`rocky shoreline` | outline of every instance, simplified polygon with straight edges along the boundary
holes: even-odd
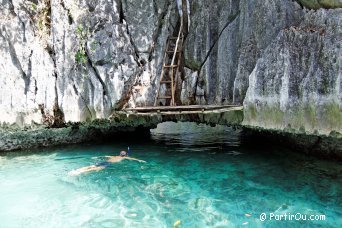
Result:
[[[8,151],[44,147],[56,146],[61,145],[74,144],[91,141],[111,140],[113,138],[122,137],[133,134],[146,134],[151,128],[155,128],[158,124],[152,119],[147,117],[143,118],[134,118],[134,122],[131,118],[120,115],[112,119],[95,120],[91,122],[77,123],[67,123],[64,127],[58,128],[53,128],[42,125],[20,128],[14,125],[10,126],[0,127],[0,151]]]
[[[257,145],[272,145],[277,144],[283,147],[288,148],[302,154],[319,158],[331,160],[342,160],[342,135],[338,133],[332,134],[328,136],[325,135],[311,134],[296,132],[290,129],[286,130],[287,131],[272,130],[253,127],[247,126],[243,127],[242,139],[248,143],[251,143]]]
[[[150,129],[156,128],[159,123],[169,121],[177,121],[169,117],[164,119],[160,116],[140,116],[121,114],[117,114],[109,119],[96,120],[91,122],[79,123],[67,123],[64,127],[58,128],[52,128],[41,125],[33,127],[20,128],[15,126],[4,126],[0,127],[0,152],[47,147],[58,146],[88,142],[110,141],[129,138],[133,136],[138,138],[149,137]],[[269,144],[271,146],[277,144],[309,156],[333,160],[342,160],[342,135],[337,133],[328,136],[302,133],[289,129],[285,131],[273,130],[258,128],[250,126],[243,126],[236,124],[230,125],[242,129],[241,138],[246,144],[255,145],[265,145]],[[199,119],[178,119],[184,122],[190,121],[200,123]],[[214,126],[214,123],[207,122],[207,124]]]
[[[163,115],[159,113],[140,115],[129,112],[122,111],[113,113],[108,119],[99,119],[87,122],[69,122],[60,126],[59,128],[49,127],[45,125],[31,125],[24,127],[20,127],[14,124],[10,125],[3,125],[0,129],[0,151],[7,151],[40,147],[53,146],[78,143],[89,141],[107,140],[113,137],[123,136],[127,133],[141,135],[141,132],[148,133],[150,129],[156,128],[159,123],[170,121],[177,122],[193,122],[209,124],[213,126],[219,124],[233,126],[239,126],[243,119],[243,110],[238,108],[228,112],[215,112],[193,114],[174,114]]]

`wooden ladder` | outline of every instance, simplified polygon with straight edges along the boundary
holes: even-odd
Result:
[[[184,38],[182,32],[183,22],[181,24],[179,32],[178,37],[168,37],[167,43],[164,55],[163,64],[160,79],[157,90],[157,95],[155,99],[154,106],[157,106],[159,100],[166,100],[165,105],[174,106],[176,105],[175,100],[175,95],[177,84],[179,69],[181,61],[182,55],[182,47]],[[162,85],[165,85],[166,92],[162,96],[161,93]]]

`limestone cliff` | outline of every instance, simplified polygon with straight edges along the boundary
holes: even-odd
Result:
[[[244,104],[245,108],[245,124],[265,128],[295,130],[313,134],[328,134],[336,132],[342,132],[342,51],[342,9],[334,11],[320,11],[307,13],[299,25],[283,29],[272,43],[266,48],[249,78],[249,86]]]
[[[76,0],[0,0],[0,123],[23,125],[39,124],[58,114],[60,119],[75,122],[106,118],[115,110],[127,106],[141,106],[153,104],[158,79],[160,75],[163,53],[167,37],[176,33],[179,25],[179,18],[176,0]],[[342,76],[341,27],[342,9],[323,9],[341,7],[341,0],[215,0],[211,1],[198,0],[190,2],[190,27],[184,48],[185,60],[179,97],[182,104],[243,104],[245,108],[244,124],[254,127],[318,134],[342,133]]]
[[[107,118],[114,109],[122,108],[129,100],[135,105],[142,105],[151,104],[156,77],[160,70],[164,46],[168,35],[172,33],[178,20],[178,15],[175,2],[168,0],[151,1],[119,0],[112,1],[106,0],[46,0],[42,1],[14,0],[2,0],[0,7],[0,73],[0,122],[10,124],[15,123],[21,126],[29,124],[42,122],[42,112],[53,117],[53,108],[57,106],[64,114],[65,121],[86,121],[98,118]]]

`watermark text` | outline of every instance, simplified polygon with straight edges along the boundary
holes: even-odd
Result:
[[[326,215],[318,214],[313,214],[293,213],[284,213],[280,214],[272,213],[261,213],[260,216],[260,221],[325,221],[326,219]]]

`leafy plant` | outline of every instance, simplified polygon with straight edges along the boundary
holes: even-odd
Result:
[[[78,38],[79,42],[78,49],[75,54],[75,61],[80,64],[85,64],[87,61],[86,44],[89,32],[89,28],[85,29],[84,28],[82,25],[79,25],[76,29],[76,34]]]
[[[51,31],[51,4],[50,0],[41,0],[43,1],[38,1],[38,3],[37,4],[32,2],[27,3],[30,7],[28,8],[31,14],[32,19],[36,25],[37,31],[37,35],[40,39],[40,40],[46,48],[47,46],[47,41]]]
[[[80,49],[76,52],[75,57],[75,59],[77,63],[84,64],[87,62],[87,57],[86,53],[84,49]]]
[[[37,8],[37,6],[38,5],[32,2],[31,5],[31,7],[33,11],[37,11],[38,6]]]

